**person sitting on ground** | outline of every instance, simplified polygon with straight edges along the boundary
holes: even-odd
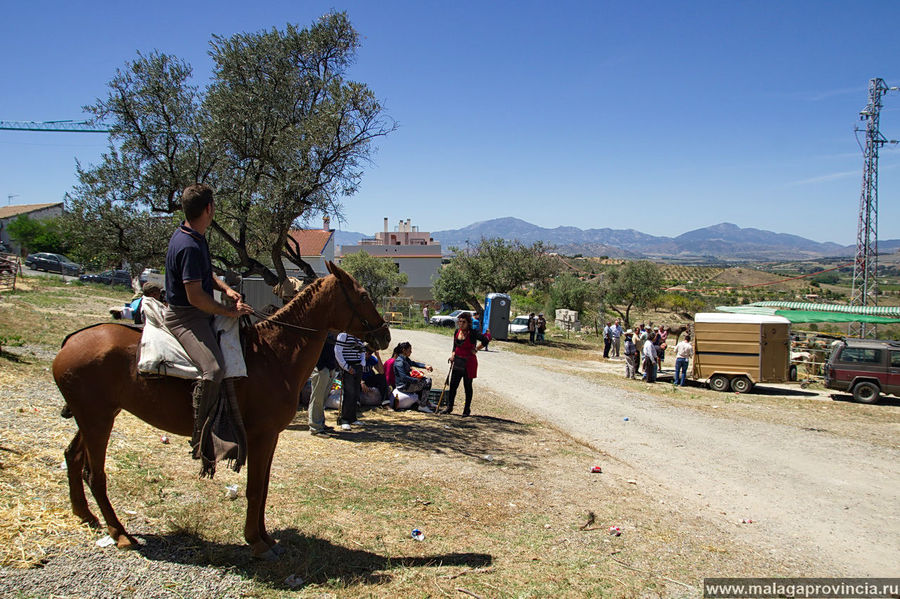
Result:
[[[147,281],[142,286],[142,295],[133,301],[131,304],[132,315],[134,323],[139,325],[144,323],[142,310],[144,297],[150,297],[158,301],[162,301],[162,289],[158,284]]]
[[[378,391],[378,404],[387,407],[390,403],[390,394],[387,381],[385,376],[384,367],[381,362],[379,353],[366,343],[365,352],[364,365],[362,379],[362,391],[364,395],[368,395],[373,390]]]
[[[428,392],[433,384],[431,378],[425,377],[416,377],[412,375],[412,366],[432,372],[433,368],[429,365],[414,361],[410,358],[412,349],[411,342],[402,342],[396,347],[397,356],[393,364],[395,409],[401,409],[410,408],[417,403],[419,411],[430,413],[434,411],[428,405]]]

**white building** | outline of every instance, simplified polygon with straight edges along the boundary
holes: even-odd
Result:
[[[410,219],[401,220],[394,231],[389,231],[388,218],[384,218],[384,229],[371,238],[364,238],[356,245],[341,245],[340,256],[344,256],[363,251],[374,257],[390,260],[396,265],[399,271],[408,275],[408,284],[401,289],[401,294],[408,296],[417,301],[432,301],[432,283],[440,271],[442,258],[440,243],[431,238],[430,233],[419,231],[417,227],[411,225]]]
[[[21,254],[21,248],[18,243],[11,240],[8,233],[8,224],[23,214],[34,220],[40,220],[61,216],[63,211],[63,202],[54,203],[15,205],[0,207],[0,241],[8,245],[14,253]]]

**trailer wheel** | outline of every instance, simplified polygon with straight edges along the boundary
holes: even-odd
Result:
[[[730,381],[728,377],[720,374],[711,376],[708,383],[711,389],[716,390],[714,391],[724,392],[728,390],[730,385]]]
[[[745,393],[749,391],[753,386],[753,384],[748,377],[744,376],[736,376],[731,380],[730,385],[733,392],[740,393]]]
[[[879,400],[880,391],[879,387],[871,382],[863,381],[856,384],[853,388],[852,394],[855,401],[862,403],[871,404],[875,403]]]

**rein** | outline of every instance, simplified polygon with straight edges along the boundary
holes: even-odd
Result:
[[[338,278],[338,285],[343,293],[344,297],[354,316],[359,319],[361,323],[365,328],[364,334],[372,333],[388,327],[386,322],[377,327],[372,327],[367,319],[361,315],[351,300],[349,294],[345,288],[342,281]],[[285,327],[307,332],[319,332],[319,329],[309,328],[278,320],[274,320],[268,315],[254,308],[252,314],[263,321]]]
[[[252,314],[263,321],[289,328],[291,328],[308,332],[318,332],[318,329],[309,328],[277,320],[272,320],[270,315],[268,315],[254,308]]]

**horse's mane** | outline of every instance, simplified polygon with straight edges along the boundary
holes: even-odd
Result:
[[[255,324],[254,327],[258,332],[276,327],[278,321],[287,322],[291,322],[290,316],[297,313],[302,314],[312,301],[321,289],[327,277],[317,279],[305,287],[284,306],[266,319]]]

